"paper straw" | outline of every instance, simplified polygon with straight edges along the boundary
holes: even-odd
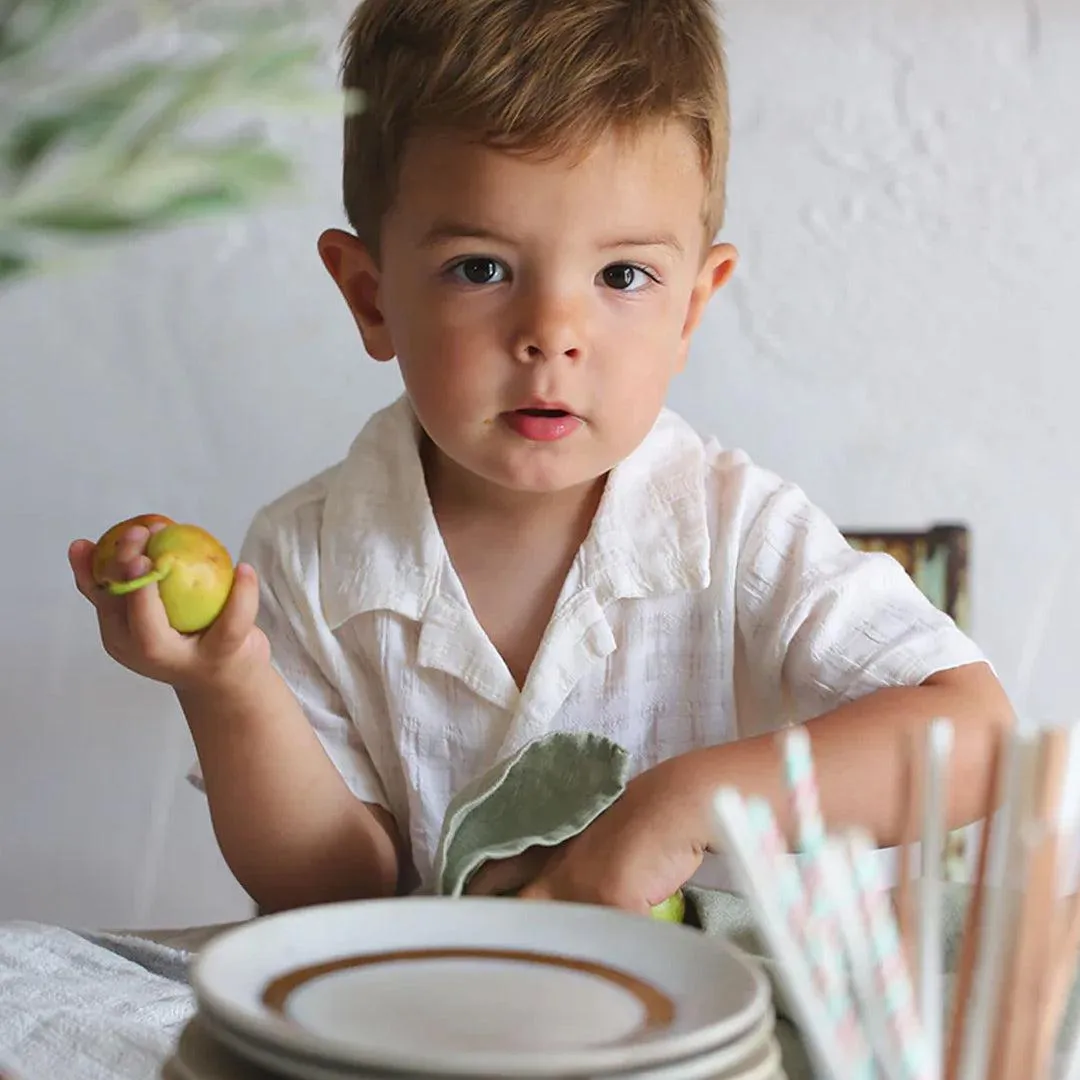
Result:
[[[849,1080],[852,1066],[833,1032],[828,1013],[817,989],[799,941],[793,933],[785,905],[781,898],[775,871],[762,858],[744,802],[738,792],[726,787],[714,799],[714,814],[725,852],[729,855],[746,891],[752,900],[760,929],[775,960],[814,1065],[814,1075],[820,1080]]]
[[[1063,933],[1053,941],[1053,948],[1057,955],[1049,973],[1049,983],[1041,1023],[1041,1041],[1048,1050],[1044,1057],[1054,1055],[1059,1036],[1062,1017],[1076,972],[1077,953],[1080,948],[1080,891],[1062,903],[1065,908]],[[1072,1054],[1080,1055],[1080,1024],[1077,1028],[1077,1042],[1073,1049]]]
[[[897,914],[899,929],[909,964],[917,963],[917,918],[914,882],[914,851],[920,829],[919,813],[925,779],[925,739],[920,738],[921,731],[911,731],[903,741],[902,750],[905,760],[905,776],[907,788],[905,795],[905,810],[899,848],[900,877],[897,900]]]
[[[830,1014],[839,1022],[850,1005],[843,968],[836,913],[822,882],[821,857],[826,841],[825,822],[821,811],[819,791],[814,771],[810,740],[805,727],[791,728],[783,737],[784,772],[788,788],[789,802],[796,825],[798,844],[805,857],[800,863],[810,902],[810,915],[814,925],[809,939],[815,944],[815,960],[820,969]]]
[[[1016,731],[1007,737],[1001,807],[990,841],[987,880],[982,884],[987,891],[982,925],[979,937],[980,947],[975,970],[958,1076],[960,1080],[986,1080],[993,1020],[997,1010],[1002,972],[1008,944],[1006,934],[1010,904],[1010,894],[1008,872],[1021,815],[1025,774],[1032,743],[1030,737]]]
[[[1003,1019],[1006,1030],[1000,1075],[1010,1077],[1026,1071],[1034,1077],[1045,1077],[1051,1049],[1041,1038],[1039,1018],[1053,1008],[1049,995],[1053,938],[1060,910],[1057,883],[1059,869],[1061,805],[1069,747],[1069,734],[1061,729],[1045,732],[1041,738],[1037,777],[1029,820],[1026,824],[1022,895],[1017,919],[1018,937],[1008,981],[1009,989]]]
[[[789,855],[782,835],[768,804],[760,800],[750,800],[746,807],[748,819],[760,846],[761,857],[777,876],[780,899],[786,909],[788,921],[796,940],[802,944],[810,962],[810,972],[818,991],[825,999],[831,1028],[850,1064],[852,1080],[870,1080],[874,1075],[874,1057],[861,1029],[844,970],[842,949],[838,933],[822,933],[822,925],[814,918],[803,880]],[[820,861],[824,848],[823,842],[815,860]],[[836,929],[830,919],[829,930]]]
[[[783,736],[784,766],[793,815],[796,823],[800,849],[808,853],[817,853],[824,847],[826,836],[823,816],[820,807],[820,797],[814,773],[810,739],[805,727],[800,726],[789,729]]]
[[[1000,932],[1002,939],[1002,958],[997,978],[998,982],[991,1020],[990,1052],[986,1080],[1011,1080],[1004,1071],[1007,1058],[1007,1037],[1015,1018],[1009,1010],[1021,942],[1020,921],[1023,914],[1022,902],[1032,844],[1032,810],[1041,737],[1034,733],[1021,749],[1019,763],[1020,774],[1008,817],[1008,846],[1007,859],[996,888],[1005,895],[1004,908],[1005,913]],[[1030,1076],[1030,1061],[1026,1070]]]
[[[1068,1045],[1063,1054],[1061,1060],[1065,1063],[1059,1075],[1062,1080],[1080,1080],[1080,1025],[1070,1035]]]
[[[923,815],[921,845],[922,868],[919,884],[919,911],[917,923],[918,959],[917,998],[933,1068],[930,1076],[940,1077],[943,1058],[943,1023],[944,1009],[942,963],[943,941],[941,872],[945,846],[946,788],[954,738],[953,728],[949,720],[932,721],[926,733],[926,765],[923,789]]]
[[[992,833],[992,825],[999,792],[1003,791],[1007,769],[1003,740],[999,737],[994,740],[987,777],[975,877],[965,917],[957,970],[954,982],[951,1020],[945,1074],[947,1080],[957,1080],[968,1019],[968,1007],[971,996],[976,959],[981,953],[980,945]]]
[[[916,1005],[914,990],[895,916],[883,886],[876,849],[864,834],[850,831],[846,840],[855,880],[857,904],[868,935],[875,979],[875,991],[884,1006],[885,1023],[893,1054],[901,1064],[906,1080],[925,1080],[940,1073],[940,1059],[935,1059]]]
[[[865,1037],[869,1039],[876,1067],[880,1069],[888,1080],[907,1080],[907,1074],[889,1036],[883,997],[878,989],[871,952],[870,937],[856,897],[857,889],[849,855],[843,843],[831,837],[822,852],[823,876],[837,898],[838,924]]]

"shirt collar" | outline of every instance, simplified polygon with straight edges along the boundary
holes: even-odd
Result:
[[[406,396],[371,417],[329,482],[320,535],[320,586],[323,614],[333,630],[358,614],[387,609],[420,621],[452,570],[429,500],[420,457],[421,430]],[[704,445],[694,430],[673,412],[663,410],[649,434],[634,452],[612,471],[593,525],[578,555],[582,584],[594,589],[601,604],[618,599],[699,590],[709,585],[711,546],[707,519]]]
[[[664,409],[640,446],[612,471],[593,525],[580,553],[584,582],[594,588],[601,604],[616,600],[702,590],[710,583],[711,541],[708,524],[705,447],[700,437],[689,424],[672,411]]]

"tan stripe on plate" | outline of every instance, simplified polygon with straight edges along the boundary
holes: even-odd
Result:
[[[486,961],[507,961],[563,968],[605,980],[616,985],[638,999],[645,1011],[645,1020],[635,1035],[669,1026],[675,1017],[675,1006],[670,997],[651,984],[631,974],[593,961],[529,951],[471,948],[438,948],[399,950],[346,957],[304,967],[284,973],[270,982],[263,991],[262,1002],[270,1010],[284,1017],[289,997],[299,988],[312,981],[344,970],[390,963],[468,959]]]

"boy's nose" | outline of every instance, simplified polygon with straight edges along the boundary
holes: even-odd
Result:
[[[584,343],[583,316],[577,304],[570,298],[534,296],[521,306],[513,351],[515,358],[525,363],[562,358],[577,360],[583,355]]]

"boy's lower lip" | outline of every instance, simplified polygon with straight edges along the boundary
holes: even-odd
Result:
[[[543,414],[536,410],[519,410],[502,414],[502,418],[510,429],[520,436],[531,441],[544,442],[554,442],[567,437],[575,432],[581,425],[582,421],[574,415],[567,413],[557,415]]]

